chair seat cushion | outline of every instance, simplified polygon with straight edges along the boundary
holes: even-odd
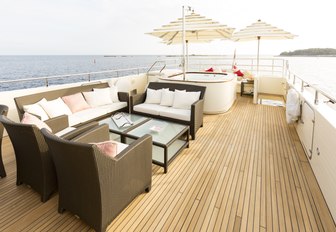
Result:
[[[106,141],[98,143],[93,143],[103,154],[112,158],[113,158],[126,148],[129,145],[125,144],[110,140],[111,141]]]
[[[68,127],[54,134],[57,135],[55,136],[61,137],[66,134],[76,129],[75,127]]]
[[[21,121],[21,123],[26,124],[34,125],[38,128],[40,129],[45,128],[51,132],[52,132],[52,129],[45,123],[35,116],[30,114],[26,112],[26,114],[25,112]]]

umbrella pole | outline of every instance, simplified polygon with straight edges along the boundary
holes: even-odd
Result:
[[[188,40],[186,40],[186,66],[185,71],[188,72],[189,60],[189,53],[188,48],[189,44],[188,46]]]
[[[259,56],[260,42],[260,36],[257,37],[258,41],[258,45],[257,56],[257,75],[259,75]]]
[[[260,43],[260,36],[258,36],[257,39],[258,39],[258,43],[257,58],[257,69],[256,80],[254,82],[254,86],[253,103],[256,104],[257,104],[258,100],[258,93],[259,87],[258,89],[259,83],[259,59]]]
[[[185,73],[186,69],[185,64],[186,59],[185,54],[185,6],[182,6],[182,43],[183,55],[182,60],[183,76],[183,80],[185,80]]]

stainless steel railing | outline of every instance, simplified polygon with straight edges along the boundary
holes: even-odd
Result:
[[[302,78],[293,73],[288,70],[287,73],[287,81],[294,86],[298,86],[301,92],[303,93],[307,88],[311,88],[313,92],[314,96],[314,104],[317,105],[322,101],[325,102],[329,102],[335,104],[336,102],[336,98],[330,94],[320,88],[319,87],[309,83]]]
[[[3,90],[5,85],[11,85],[20,84],[30,82],[38,82],[39,86],[43,86],[48,87],[52,81],[65,79],[69,82],[66,83],[76,82],[74,81],[79,80],[75,78],[81,78],[81,80],[91,82],[89,81],[110,78],[117,78],[122,75],[124,76],[128,75],[144,73],[148,67],[139,67],[137,68],[119,69],[93,72],[79,73],[73,74],[57,75],[40,77],[32,78],[27,78],[11,80],[6,80],[0,81],[0,91]],[[57,84],[65,83],[63,81],[58,81]],[[12,88],[9,90],[16,89],[20,89],[20,86],[18,85],[18,88]]]

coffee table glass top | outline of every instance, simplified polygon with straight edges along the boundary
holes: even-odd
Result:
[[[150,121],[146,122],[143,124],[128,132],[127,133],[127,134],[132,136],[141,137],[146,134],[148,134],[152,135],[153,142],[159,143],[163,145],[167,145],[170,142],[175,139],[177,135],[186,130],[187,126],[175,123],[160,120],[156,119],[151,119]]]
[[[138,125],[148,120],[149,120],[149,118],[139,115],[134,114],[122,113],[118,113],[108,118],[104,119],[99,122],[101,124],[107,123],[109,126],[110,131],[120,132],[119,133],[125,132]],[[126,116],[126,120],[125,118]]]

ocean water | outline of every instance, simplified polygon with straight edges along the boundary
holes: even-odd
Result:
[[[125,56],[121,55],[115,56],[93,56],[88,55],[86,56],[0,56],[0,81],[13,80],[31,78],[70,74],[122,69],[139,68],[141,72],[146,72],[147,70],[155,61],[160,60],[167,59],[167,56],[158,56],[154,55],[142,56]],[[44,82],[40,83],[34,82],[18,82],[20,83],[0,84],[0,91],[6,91],[10,90],[42,86]],[[67,83],[75,80],[73,79],[70,80],[65,78],[65,79],[56,80],[49,83],[50,84]],[[137,72],[137,70],[129,71],[119,72],[119,75],[129,75]],[[92,78],[100,79],[114,76],[107,76],[103,75],[96,75]],[[76,78],[75,81],[87,78],[85,76]],[[117,73],[114,73],[116,78]]]
[[[0,81],[23,79],[28,78],[80,73],[120,69],[139,68],[140,72],[146,72],[153,63],[158,60],[171,60],[170,64],[177,64],[181,61],[179,57],[152,55],[143,55],[125,56],[121,55],[113,56],[93,56],[88,55],[86,56],[0,56]],[[283,57],[289,61],[290,71],[310,83],[317,86],[336,98],[336,57]],[[30,82],[20,82],[13,84],[0,84],[0,91],[6,91],[16,89],[35,87],[44,85],[44,83]],[[49,83],[50,84],[67,83],[75,80],[73,79],[69,80],[65,79],[56,80]],[[137,69],[133,71],[123,72],[119,72],[119,76],[137,73]],[[100,78],[115,77],[113,76],[97,75],[93,78],[101,79]],[[87,76],[82,76],[77,80],[84,80]]]

